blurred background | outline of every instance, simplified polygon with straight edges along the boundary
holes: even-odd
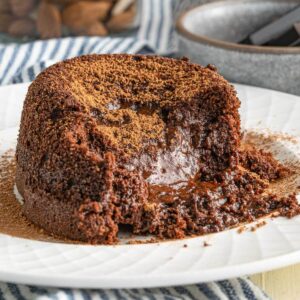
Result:
[[[294,13],[294,21],[286,22],[274,29],[273,36],[269,33],[273,43],[257,44],[249,44],[249,36],[258,30],[297,8],[300,4],[299,0],[225,0],[221,1],[207,0],[0,0],[0,54],[17,45],[28,44],[34,41],[41,41],[41,47],[49,48],[44,41],[61,41],[68,45],[68,52],[62,56],[53,54],[50,58],[42,54],[34,60],[39,66],[25,64],[9,77],[1,73],[5,68],[0,66],[0,84],[16,83],[33,80],[37,72],[53,63],[73,56],[91,53],[113,53],[120,52],[158,54],[176,57],[187,56],[193,61],[203,65],[214,64],[222,75],[230,81],[273,89],[300,95],[300,69],[298,65],[300,61],[300,11]],[[143,43],[143,47],[136,45],[133,50],[122,46],[107,49],[99,46],[104,40],[130,38]],[[294,34],[293,46],[278,43],[273,38],[285,33]],[[80,39],[70,39],[78,37],[92,38],[81,43],[81,52],[75,49]],[[21,72],[29,72],[30,76],[24,77]],[[94,45],[89,44],[96,38]]]

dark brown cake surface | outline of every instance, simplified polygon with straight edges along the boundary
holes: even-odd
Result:
[[[267,186],[266,179],[271,180],[284,175],[284,167],[271,161],[267,154],[240,150],[240,121],[238,111],[240,103],[232,86],[219,75],[213,67],[204,67],[193,64],[186,60],[178,60],[153,56],[129,55],[90,55],[73,59],[54,65],[40,74],[30,87],[24,105],[16,156],[17,160],[16,183],[24,199],[23,210],[28,219],[52,233],[73,239],[96,243],[113,243],[117,241],[118,225],[129,224],[135,233],[152,233],[161,237],[178,238],[188,235],[219,231],[282,208],[283,202],[271,195],[276,201],[260,197]]]

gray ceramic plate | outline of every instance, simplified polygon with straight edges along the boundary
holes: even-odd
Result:
[[[189,10],[180,16],[177,21],[177,29],[179,33],[179,42],[180,55],[184,55],[189,57],[194,61],[205,65],[209,63],[216,65],[221,73],[228,79],[235,82],[243,83],[275,89],[297,94],[300,94],[300,47],[266,47],[246,45],[240,45],[236,43],[241,40],[251,33],[297,6],[300,2],[295,0],[270,0],[266,1],[254,0],[232,0],[228,1],[221,1],[203,5]]]

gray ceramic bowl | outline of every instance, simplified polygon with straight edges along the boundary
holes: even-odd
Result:
[[[178,18],[176,26],[179,34],[179,50],[180,54],[188,57],[193,61],[197,62],[204,65],[209,64],[214,64],[225,77],[232,82],[236,82],[279,90],[300,95],[300,47],[267,47],[242,45],[236,43],[246,37],[247,35],[297,6],[300,2],[295,0],[269,0],[265,1],[257,0],[231,0],[211,3],[196,7],[184,13]]]

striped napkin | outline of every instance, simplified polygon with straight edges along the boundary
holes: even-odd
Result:
[[[37,41],[24,44],[0,44],[0,85],[32,81],[42,70],[56,62],[79,55],[94,53],[136,53],[168,55],[176,53],[177,47],[176,38],[173,27],[173,15],[184,2],[178,0],[140,0],[138,17],[137,22],[140,26],[129,35],[124,37],[82,37],[55,39],[44,41]],[[228,299],[238,300],[242,299],[253,300],[269,299],[264,293],[249,280],[245,278],[239,278],[230,280],[185,286],[149,289],[95,290],[86,290],[59,288],[52,288],[18,285],[11,283],[0,283],[0,300],[16,299],[23,300],[36,299],[40,300],[53,299],[87,300],[100,299],[119,299],[123,300],[132,299],[147,299],[154,300],[163,299],[167,300],[180,299],[206,299],[219,300]]]

